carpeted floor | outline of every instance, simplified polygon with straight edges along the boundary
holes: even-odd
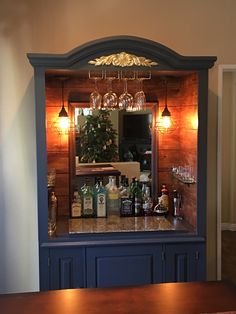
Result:
[[[232,282],[236,285],[236,231],[222,231],[222,279],[224,280],[228,280]]]

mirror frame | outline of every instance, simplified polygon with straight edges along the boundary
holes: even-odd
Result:
[[[151,136],[152,134],[151,145],[152,154],[151,161],[151,174],[152,172],[151,188],[154,201],[157,201],[158,193],[157,189],[158,185],[158,164],[157,166],[158,158],[158,133],[155,126],[156,124],[156,119],[158,111],[158,102],[154,103],[146,103],[146,105],[152,112],[152,131]],[[70,199],[72,199],[73,189],[73,178],[75,175],[76,171],[75,156],[76,158],[75,139],[75,129],[73,128],[72,132],[69,133],[69,189]],[[68,110],[69,116],[73,124],[75,123],[74,114],[74,110],[76,107],[83,108],[89,108],[88,103],[82,102],[70,101],[69,99],[68,104]]]

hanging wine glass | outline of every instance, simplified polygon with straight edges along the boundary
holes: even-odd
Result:
[[[100,109],[102,104],[102,97],[98,90],[97,83],[97,82],[99,78],[95,77],[94,79],[95,83],[95,87],[93,92],[90,95],[90,108],[94,110],[95,109]]]
[[[120,95],[119,100],[119,108],[121,109],[125,109],[127,111],[133,111],[133,97],[132,95],[128,93],[127,88],[127,78],[123,78],[124,84],[124,92]]]
[[[142,85],[143,85],[143,79],[138,79],[139,87],[139,89],[137,93],[135,94],[134,99],[134,104],[133,111],[138,111],[143,110],[145,109],[146,101],[145,93],[144,93]]]
[[[112,90],[112,82],[113,78],[108,78],[107,82],[108,86],[108,91],[103,97],[103,109],[113,110],[117,108],[117,103],[118,101],[116,93],[115,94]]]

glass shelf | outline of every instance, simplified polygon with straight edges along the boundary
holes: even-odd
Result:
[[[191,184],[195,184],[196,182],[197,181],[193,178],[184,178],[176,174],[172,173],[173,177],[175,178],[182,183],[190,185]]]

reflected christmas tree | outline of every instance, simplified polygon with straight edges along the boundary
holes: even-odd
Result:
[[[86,121],[81,130],[80,151],[80,162],[105,162],[118,161],[118,146],[116,145],[117,131],[113,127],[113,125],[110,119],[110,115],[109,111],[105,110],[99,110],[97,114],[89,115],[86,117]]]

